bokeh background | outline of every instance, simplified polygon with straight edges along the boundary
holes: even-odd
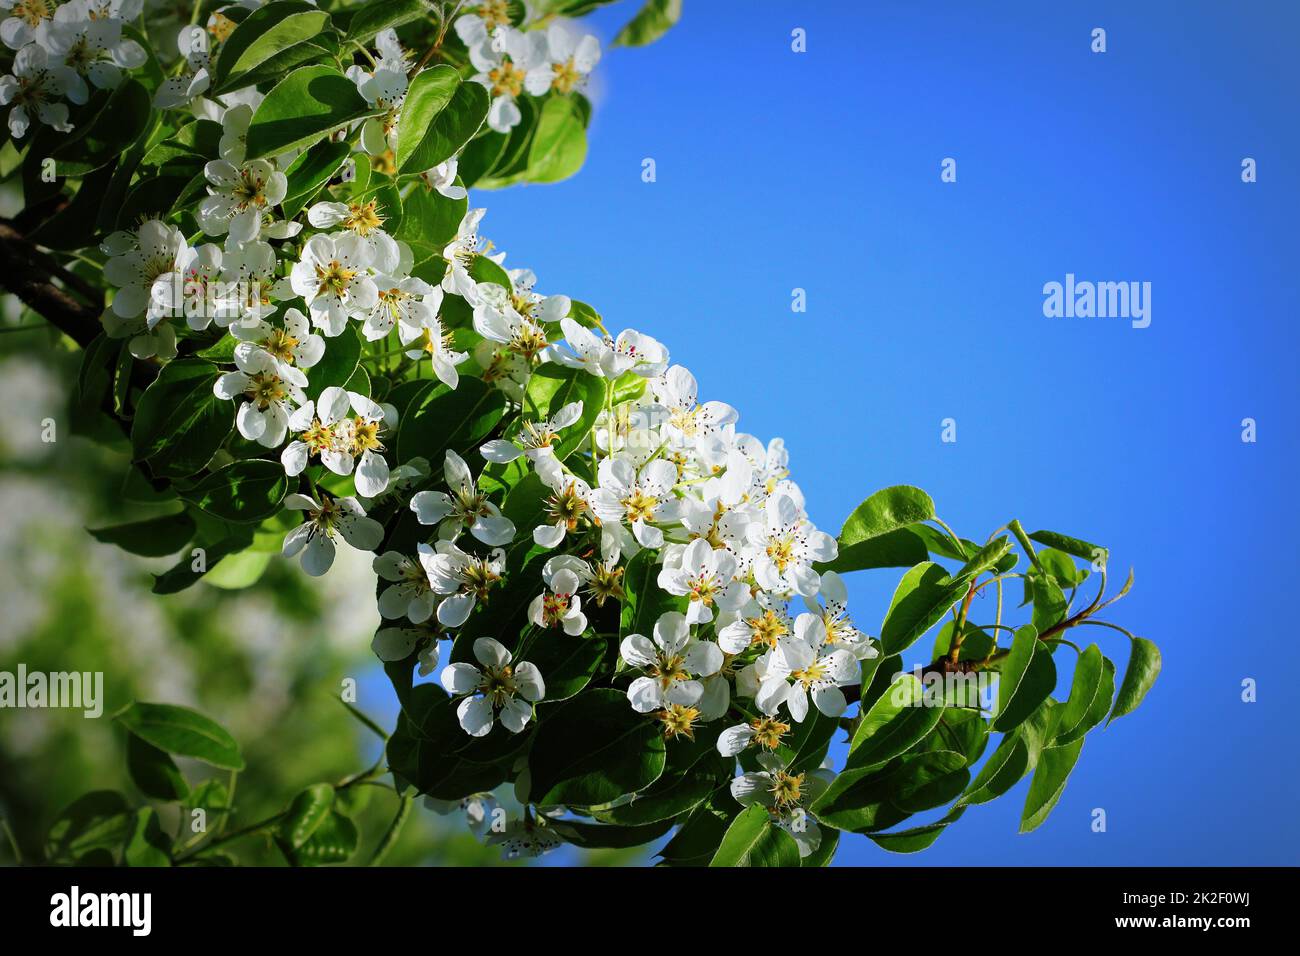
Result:
[[[996,2],[689,0],[680,25],[649,49],[607,50],[590,92],[596,104],[586,167],[567,183],[472,195],[490,210],[482,228],[514,265],[534,268],[540,288],[593,303],[613,328],[635,327],[659,336],[700,379],[703,394],[739,407],[745,431],[785,439],[815,522],[833,531],[868,492],[895,483],[923,486],[958,533],[980,539],[1012,517],[1107,545],[1115,568],[1136,567],[1136,585],[1113,619],[1162,646],[1165,671],[1140,710],[1092,736],[1053,816],[1031,836],[1015,833],[1027,781],[993,804],[972,809],[925,854],[894,857],[859,836],[842,841],[838,864],[1296,864],[1299,852],[1297,749],[1290,733],[1294,571],[1300,520],[1291,491],[1297,457],[1295,224],[1300,208],[1300,138],[1294,120],[1300,6],[1287,2]],[[375,622],[368,561],[344,560],[320,583],[277,558],[254,589],[199,588],[165,599],[148,594],[149,572],[166,567],[93,542],[83,531],[152,512],[119,496],[120,458],[78,437],[43,445],[38,422],[62,415],[79,357],[41,330],[0,334],[0,667],[105,670],[109,712],[134,697],[191,704],[222,722],[244,743],[250,769],[240,780],[241,819],[275,811],[296,788],[367,766],[375,745],[336,701],[340,680],[359,679],[361,708],[391,727],[397,702],[367,648]],[[18,832],[38,834],[62,805],[89,788],[125,787],[120,740],[110,722],[49,710],[0,712],[0,798]],[[1071,272],[1083,280],[1152,282],[1152,322],[1044,318],[1042,286]],[[448,819],[418,809],[389,863],[478,863],[496,860]],[[851,575],[851,609],[859,626],[875,634],[900,571]],[[362,823],[373,841],[391,814],[391,794],[376,790]],[[607,41],[632,11],[625,2],[588,18]],[[626,854],[591,857],[564,850],[544,862],[636,862]],[[1258,161],[1258,183],[1241,182],[1243,158]],[[940,182],[943,159],[957,160],[957,183]],[[1106,29],[1107,52],[1090,52],[1095,27]],[[807,290],[807,312],[791,312],[793,289]],[[1242,442],[1242,419],[1256,419],[1258,441]],[[904,658],[907,668],[929,655],[926,639]],[[945,418],[956,419],[957,442],[940,441]],[[791,51],[793,29],[806,30],[807,52]],[[1241,701],[1246,678],[1258,682],[1258,702]],[[1093,809],[1106,810],[1107,832],[1092,832]],[[644,159],[655,160],[656,182],[642,182]],[[1107,652],[1124,661],[1123,636]]]

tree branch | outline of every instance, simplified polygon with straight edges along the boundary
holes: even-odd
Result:
[[[84,348],[100,333],[99,309],[77,300],[66,290],[71,289],[92,303],[100,296],[93,286],[60,265],[19,232],[11,220],[0,219],[0,286],[15,295],[29,307]],[[55,284],[56,278],[63,286]]]

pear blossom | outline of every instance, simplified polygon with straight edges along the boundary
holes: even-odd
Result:
[[[732,796],[743,806],[766,806],[777,824],[794,838],[802,858],[811,855],[821,843],[821,833],[818,824],[803,807],[812,803],[830,786],[833,776],[825,767],[812,772],[794,773],[776,753],[760,753],[757,759],[764,770],[745,773],[733,779],[730,785]]]
[[[512,733],[522,732],[533,715],[533,704],[545,696],[545,681],[536,666],[526,661],[515,662],[509,650],[493,638],[478,638],[473,644],[473,653],[481,666],[465,663],[452,663],[443,670],[439,680],[452,697],[464,697],[457,706],[457,715],[461,726],[470,736],[479,737],[489,734],[497,720]]]
[[[659,587],[668,593],[688,597],[687,623],[710,623],[714,617],[714,606],[727,610],[736,610],[750,597],[748,588],[743,582],[735,580],[736,558],[727,550],[715,550],[707,540],[697,538],[681,552],[680,563],[673,566],[665,564],[660,571],[657,579]]]
[[[524,420],[520,431],[513,440],[495,439],[480,446],[480,453],[486,461],[505,464],[524,456],[534,463],[543,480],[550,484],[552,480],[557,480],[561,467],[555,455],[554,447],[560,440],[559,432],[580,420],[583,412],[582,400],[562,406],[551,418],[534,421]]]
[[[453,157],[421,173],[421,178],[427,186],[437,192],[445,198],[455,201],[465,199],[468,194],[466,187],[454,184],[458,174],[458,159]]]
[[[243,399],[236,415],[236,427],[243,437],[270,449],[282,445],[288,431],[290,415],[307,400],[302,390],[307,384],[306,376],[298,369],[280,362],[261,350],[252,350],[234,355],[237,370],[223,375],[214,383],[213,392],[219,398],[233,400]]]
[[[757,746],[769,751],[775,750],[790,731],[792,726],[771,715],[763,715],[746,722],[728,727],[720,733],[716,746],[719,753],[726,758],[736,756],[751,746]]]
[[[525,87],[531,95],[540,96],[550,91],[565,94],[581,87],[600,59],[601,52],[599,42],[595,36],[587,34],[579,38],[559,23],[551,23],[546,32],[546,58],[528,70],[525,77]]]
[[[471,78],[487,87],[492,97],[486,124],[496,132],[507,133],[520,122],[522,115],[514,99],[524,92],[524,83],[528,71],[545,59],[546,38],[537,32],[525,33],[511,27],[502,25],[495,28],[490,37],[470,47],[470,60],[477,72]]]
[[[546,522],[534,528],[533,533],[534,544],[546,549],[558,547],[569,533],[576,532],[580,524],[592,518],[592,490],[585,480],[575,475],[566,474],[552,455],[539,459],[538,472],[543,481],[553,492],[544,502]],[[549,462],[550,468],[544,466]]]
[[[771,592],[792,591],[806,597],[816,594],[820,584],[819,576],[812,566],[814,562],[832,561],[837,556],[837,545],[834,538],[818,529],[805,517],[799,504],[789,492],[781,491],[771,496],[764,504],[762,520],[753,521],[747,528],[748,541],[757,553],[754,565],[755,580],[763,588]]]
[[[450,388],[455,389],[459,383],[459,373],[456,367],[468,358],[468,354],[454,349],[452,335],[444,331],[435,313],[436,308],[429,300],[441,302],[442,290],[436,287],[430,296],[425,298],[426,306],[420,326],[398,321],[398,341],[408,347],[404,354],[409,358],[419,361],[426,356],[431,360],[434,375]]]
[[[63,66],[50,62],[48,52],[40,44],[29,43],[18,51],[13,60],[12,74],[0,76],[0,106],[11,105],[7,123],[10,133],[17,140],[26,134],[33,117],[60,132],[70,132],[73,127],[68,121],[69,112],[66,104],[57,101],[71,81],[71,71]]]
[[[847,611],[847,590],[840,575],[832,570],[821,574],[819,591],[815,597],[805,597],[804,601],[810,613],[820,618],[825,637],[823,643],[847,648],[860,660],[876,658],[880,652],[871,642],[868,636],[855,627]]]
[[[478,305],[478,283],[469,272],[479,251],[478,226],[486,210],[482,208],[467,209],[458,226],[456,236],[447,243],[442,253],[447,265],[441,284],[444,291],[462,296],[471,305]]]
[[[411,342],[434,321],[443,297],[442,290],[414,277],[399,278],[382,273],[373,277],[377,290],[377,302],[364,316],[361,333],[369,342],[383,339],[399,324],[407,328]]]
[[[207,32],[196,24],[181,27],[177,35],[177,47],[185,63],[185,69],[177,75],[166,78],[155,93],[154,105],[161,109],[173,109],[186,106],[207,90],[210,84],[210,51]]]
[[[529,605],[528,618],[531,623],[543,628],[561,627],[569,636],[581,635],[587,626],[587,618],[581,611],[581,600],[577,593],[579,586],[579,578],[573,570],[564,567],[554,568],[548,564],[542,575],[548,590],[535,598]]]
[[[437,607],[437,619],[444,627],[455,628],[463,624],[480,601],[487,601],[492,587],[500,581],[505,569],[505,552],[498,547],[485,558],[467,553],[448,540],[439,540],[434,543],[434,557],[425,564],[434,593],[445,596]]]
[[[363,202],[347,202],[323,201],[313,204],[307,211],[309,224],[318,229],[329,229],[337,226],[346,234],[351,234],[359,240],[361,251],[359,258],[369,267],[381,273],[397,271],[402,264],[402,253],[399,244],[382,228],[385,221],[377,198]]]
[[[256,325],[261,321],[273,315],[276,310],[275,302],[294,297],[289,278],[277,276],[278,262],[275,250],[270,244],[259,239],[242,243],[231,249],[226,249],[223,255],[222,278],[237,304],[237,313],[232,319],[218,314],[214,319],[216,326],[225,327],[231,323]]]
[[[112,304],[112,312],[123,319],[132,319],[144,314],[149,328],[153,328],[167,313],[174,276],[182,274],[188,264],[193,263],[185,237],[179,229],[156,219],[148,219],[131,232],[120,231],[110,234],[100,246],[109,257],[104,266],[104,277],[117,288]],[[155,293],[155,285],[161,285],[160,293]]]
[[[423,806],[441,815],[448,815],[460,812],[464,815],[468,830],[477,837],[483,838],[491,832],[498,813],[505,813],[499,808],[496,798],[490,793],[474,793],[458,800],[443,800],[427,796],[423,800]]]
[[[697,639],[692,636],[685,616],[677,612],[667,612],[659,617],[653,628],[654,641],[640,634],[629,634],[620,644],[620,655],[628,665],[642,670],[643,674],[632,682],[626,694],[634,710],[640,713],[648,713],[661,709],[667,704],[695,705],[703,695],[704,687],[696,677],[708,677],[718,672],[723,663],[723,653],[716,643]]]
[[[369,261],[363,239],[352,233],[344,233],[335,237],[319,234],[312,236],[304,246],[301,259],[292,267],[290,278],[292,291],[306,300],[313,323],[330,337],[341,334],[349,318],[364,313],[375,306],[378,300],[378,289],[366,270]]]
[[[317,364],[324,355],[325,343],[322,337],[312,332],[308,319],[298,308],[287,308],[279,325],[262,320],[249,324],[237,324],[231,327],[231,334],[240,343],[235,346],[235,353],[259,350],[285,364],[307,369]]]
[[[858,659],[851,650],[825,643],[826,632],[820,618],[805,612],[796,618],[794,633],[790,638],[779,640],[770,660],[768,673],[758,695],[765,703],[766,709],[774,709],[779,702],[785,702],[794,720],[801,722],[807,717],[810,696],[818,710],[830,717],[839,717],[847,707],[847,701],[841,687],[859,682],[861,674]]]
[[[593,508],[602,520],[629,523],[636,541],[644,547],[657,548],[663,544],[663,532],[651,523],[668,523],[678,518],[679,509],[671,493],[677,477],[676,467],[662,459],[649,462],[640,470],[626,457],[602,459],[598,467],[599,485],[592,495]]]
[[[428,568],[437,553],[428,544],[422,543],[417,547],[417,559],[412,559],[396,551],[387,551],[375,558],[373,568],[379,577],[390,584],[379,593],[378,606],[381,615],[387,619],[407,619],[414,624],[422,624],[433,615],[437,599],[430,584]]]
[[[666,407],[668,414],[665,433],[674,444],[679,446],[697,441],[712,434],[722,426],[734,423],[739,416],[734,408],[722,402],[711,401],[701,405],[697,404],[698,386],[695,377],[683,366],[677,365],[668,369],[662,378],[655,383],[655,392],[660,402]]]
[[[285,508],[306,513],[306,520],[286,536],[282,552],[285,557],[293,557],[301,552],[301,561],[304,571],[313,576],[324,575],[332,565],[336,551],[336,539],[340,537],[349,545],[361,551],[373,551],[382,541],[384,533],[383,526],[367,516],[359,503],[352,497],[338,498],[324,497],[320,502],[306,495],[295,493],[284,497]]]
[[[73,0],[57,8],[52,19],[41,24],[36,40],[49,52],[51,61],[67,67],[65,95],[74,104],[85,104],[89,97],[89,84],[101,89],[114,89],[121,83],[123,69],[137,69],[145,64],[147,56],[143,48],[133,40],[122,36],[123,20],[116,17],[91,16],[94,4],[85,0]]]
[[[421,491],[411,498],[410,507],[422,525],[438,525],[439,537],[444,540],[454,540],[466,527],[476,539],[493,546],[509,543],[514,537],[516,529],[513,523],[502,515],[498,507],[489,500],[487,495],[478,490],[477,484],[464,460],[449,448],[445,456],[444,476],[451,495],[438,491]]]
[[[0,10],[8,10],[10,15],[0,21],[0,41],[13,50],[20,50],[35,40],[41,28],[49,23],[57,9],[51,0],[0,0]]]
[[[230,241],[238,243],[256,239],[261,231],[263,213],[284,200],[287,190],[287,178],[268,161],[260,159],[236,165],[224,159],[209,161],[204,168],[209,194],[199,205],[198,216],[200,225],[208,235],[219,236],[229,233]]]

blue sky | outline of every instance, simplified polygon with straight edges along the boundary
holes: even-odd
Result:
[[[1300,7],[1290,3],[958,3],[689,0],[680,26],[650,49],[605,51],[586,167],[564,184],[474,194],[489,210],[483,230],[549,292],[590,301],[612,325],[654,333],[700,378],[703,396],[735,404],[748,432],[785,438],[814,520],[831,530],[873,489],[903,482],[925,487],[950,525],[980,540],[1011,517],[1108,545],[1114,567],[1135,566],[1137,585],[1114,619],[1162,646],[1165,672],[1140,711],[1091,736],[1055,814],[1033,835],[1016,835],[1026,783],[993,805],[973,809],[926,854],[893,857],[859,836],[846,839],[839,862],[863,864],[1294,864],[1297,860],[1297,747],[1289,732],[1293,580],[1300,529],[1291,492],[1297,434],[1294,227],[1300,207],[1294,97],[1300,78],[1291,40],[1300,28]],[[1070,274],[1086,280],[1151,282],[1151,326],[1136,330],[1124,319],[1044,318],[1042,285]],[[875,634],[899,572],[877,570],[849,578],[856,620]],[[606,39],[632,11],[626,2],[590,18]],[[1125,638],[1092,628],[1087,635],[1124,663]],[[1241,182],[1242,158],[1258,161],[1258,183]],[[940,162],[957,159],[957,183],[940,182]],[[1258,703],[1241,703],[1241,681],[1258,681]],[[940,442],[941,420],[957,419],[957,442]],[[1090,52],[1092,28],[1107,30],[1107,52]],[[807,313],[791,313],[793,288],[807,289]],[[1257,419],[1258,442],[1240,441],[1244,417]],[[791,52],[790,31],[807,30],[807,53]],[[1107,833],[1089,829],[1095,807],[1107,810]],[[657,182],[641,182],[643,158],[656,160]]]

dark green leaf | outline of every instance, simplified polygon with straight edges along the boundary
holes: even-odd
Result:
[[[330,784],[318,783],[308,787],[295,796],[280,824],[279,830],[280,838],[295,850],[301,849],[330,815],[334,805],[334,789]]]
[[[212,388],[220,373],[211,363],[199,359],[183,358],[167,363],[140,398],[133,421],[131,436],[134,460],[147,460],[155,476],[184,477],[202,469],[232,430],[235,403],[215,397]]]
[[[188,787],[176,764],[168,754],[134,734],[127,733],[127,767],[133,782],[147,796],[166,801],[181,800],[188,795]]]
[[[1049,650],[1039,641],[1036,629],[1031,624],[1016,630],[1009,656],[1004,659],[1000,670],[998,711],[994,723],[994,729],[1004,732],[1013,729],[1029,717],[1051,693],[1056,684],[1056,669]]]
[[[172,705],[134,702],[114,716],[127,730],[166,753],[194,758],[223,769],[242,770],[244,765],[239,746],[231,735],[219,725],[205,716],[188,708]]]
[[[1162,664],[1161,655],[1157,646],[1148,639],[1138,637],[1131,640],[1131,653],[1121,686],[1108,722],[1129,714],[1138,707],[1158,677]]]
[[[773,823],[766,809],[760,806],[750,806],[740,813],[727,830],[717,851],[709,865],[713,867],[796,867],[800,865],[798,846],[792,836]]]
[[[624,693],[611,689],[589,690],[546,711],[541,718],[529,758],[532,783],[531,801],[543,806],[557,805],[588,806],[608,803],[625,794],[645,789],[661,775],[665,764],[665,742],[655,719],[632,710]]]
[[[130,553],[148,557],[158,557],[174,554],[190,540],[195,530],[194,521],[186,514],[182,512],[99,529],[90,529],[89,533],[99,541],[115,545]]]
[[[1043,823],[1060,798],[1069,776],[1077,762],[1083,743],[1081,738],[1067,745],[1047,747],[1043,750],[1031,781],[1020,823],[1020,833],[1031,832]]]
[[[314,65],[299,68],[288,74],[267,95],[255,112],[247,132],[246,145],[247,158],[252,159],[283,153],[294,147],[306,147],[325,137],[330,132],[370,113],[371,108],[357,90],[355,84],[332,66]]]
[[[397,149],[396,164],[400,173],[421,172],[436,166],[452,156],[475,135],[487,117],[489,98],[486,88],[474,81],[462,82],[456,69],[443,64],[421,71],[412,82],[403,103],[400,125],[402,132]]]
[[[203,477],[196,485],[182,493],[182,497],[213,516],[228,521],[242,523],[260,522],[278,511],[282,500],[289,490],[289,480],[280,462],[257,459],[244,459],[232,462]]]

